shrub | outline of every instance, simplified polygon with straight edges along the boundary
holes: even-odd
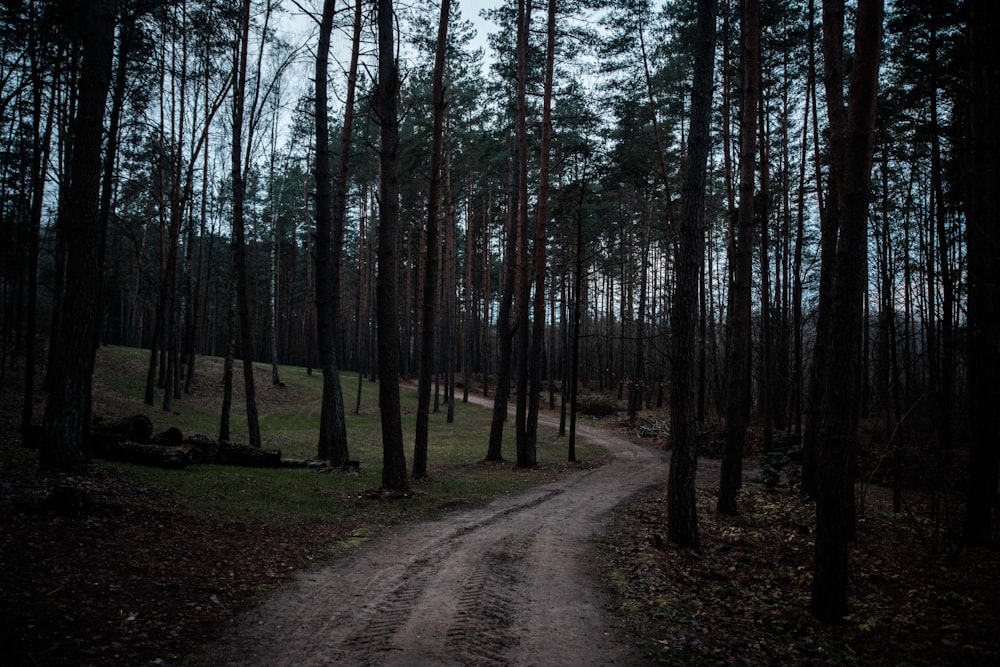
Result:
[[[599,394],[588,394],[578,398],[578,408],[583,414],[594,417],[602,417],[614,414],[618,409],[618,402],[610,397]]]

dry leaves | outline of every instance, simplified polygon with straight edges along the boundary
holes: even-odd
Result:
[[[655,659],[670,665],[735,664],[1000,665],[1000,555],[994,550],[966,550],[952,563],[938,550],[937,556],[910,516],[893,516],[884,503],[871,492],[865,518],[859,522],[859,538],[851,551],[852,580],[851,615],[841,627],[819,624],[808,613],[812,568],[814,511],[789,491],[771,491],[758,484],[748,484],[741,493],[739,517],[721,516],[714,511],[716,489],[704,484],[698,492],[702,554],[680,550],[665,542],[666,489],[650,493],[618,511],[613,529],[601,546],[608,571],[618,586],[618,604]]]

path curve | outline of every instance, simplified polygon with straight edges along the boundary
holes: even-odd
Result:
[[[669,456],[604,430],[578,424],[577,435],[608,448],[612,458],[606,465],[570,475],[563,480],[500,497],[480,508],[448,514],[444,518],[389,531],[322,568],[302,573],[268,597],[262,604],[238,618],[222,640],[208,649],[206,664],[287,666],[312,665],[627,665],[645,662],[641,654],[623,641],[624,633],[611,621],[607,588],[598,577],[592,537],[607,526],[611,510],[625,499],[666,479]],[[539,422],[552,427],[556,421],[543,414]]]

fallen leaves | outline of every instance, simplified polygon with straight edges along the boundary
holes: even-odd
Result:
[[[787,491],[770,491],[758,484],[747,484],[740,496],[741,515],[732,518],[714,512],[716,490],[701,480],[698,495],[702,553],[680,550],[668,543],[654,549],[649,533],[665,534],[666,489],[647,494],[618,511],[611,531],[601,544],[606,567],[618,591],[618,606],[655,660],[672,665],[735,664],[996,665],[1000,661],[1000,555],[994,550],[965,550],[958,565],[951,566],[927,547],[920,534],[907,519],[893,515],[873,498],[851,554],[851,615],[842,626],[818,624],[808,613],[813,556],[813,506]]]
[[[335,526],[272,526],[196,518],[153,508],[151,489],[118,479],[96,466],[88,477],[50,479],[38,474],[35,464],[0,461],[0,619],[0,652],[6,664],[66,664],[114,666],[174,662],[210,637],[211,633],[264,588],[271,586],[313,559],[334,536]],[[87,507],[69,517],[60,515],[46,501],[52,488],[76,488],[86,493]]]

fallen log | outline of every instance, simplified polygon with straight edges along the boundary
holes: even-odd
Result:
[[[228,442],[218,442],[214,463],[230,465],[236,465],[252,467],[281,467],[281,450],[266,450]]]
[[[183,439],[182,444],[192,447],[198,454],[198,463],[215,463],[217,458],[218,446],[217,442],[206,436],[197,434]]]
[[[203,435],[184,436],[178,427],[170,427],[154,436],[152,422],[143,414],[114,421],[105,422],[99,419],[94,422],[90,432],[92,453],[98,457],[156,466],[178,468],[195,463],[213,463],[229,465],[255,467],[299,467],[299,463],[283,464],[281,451],[260,449],[229,442],[219,442]]]
[[[182,444],[184,439],[182,432],[177,427],[171,427],[166,430],[158,434],[151,439],[151,442],[162,445],[178,446]]]
[[[188,446],[168,446],[133,442],[129,440],[121,440],[113,442],[92,443],[92,450],[95,457],[102,458],[151,466],[175,469],[180,469],[196,462],[201,455],[196,449]]]
[[[271,450],[259,449],[235,443],[216,441],[203,435],[194,435],[182,440],[182,445],[190,447],[198,453],[199,462],[254,467],[293,467],[283,464],[281,450]]]
[[[153,426],[151,420],[146,416],[141,414],[109,422],[105,422],[100,418],[95,419],[90,428],[91,441],[114,442],[125,439],[135,443],[145,444],[149,442],[153,433]]]

